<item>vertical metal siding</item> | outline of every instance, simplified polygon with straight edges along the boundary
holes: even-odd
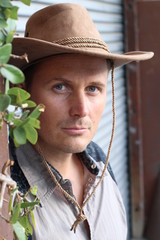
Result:
[[[50,4],[66,2],[78,3],[86,7],[89,11],[92,18],[101,34],[103,39],[107,44],[111,52],[123,52],[124,47],[123,20],[123,0],[108,0],[100,1],[96,0],[92,1],[88,0],[70,1],[57,1],[59,0],[52,1],[36,0],[32,2],[31,7],[27,7],[21,3],[16,1],[14,2],[20,7],[19,12],[19,20],[17,24],[17,31],[20,35],[24,32],[25,24],[29,16],[38,10]],[[110,157],[110,162],[117,180],[118,184],[125,206],[127,212],[128,220],[129,222],[129,181],[128,170],[127,147],[127,134],[126,93],[125,85],[124,72],[123,68],[118,68],[115,72],[115,88],[116,110],[116,123],[115,134]],[[111,132],[112,124],[112,96],[111,81],[109,77],[107,92],[107,101],[105,109],[97,133],[93,140],[101,146],[105,153],[107,153]]]

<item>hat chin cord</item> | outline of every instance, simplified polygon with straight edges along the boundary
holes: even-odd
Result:
[[[59,189],[61,190],[65,197],[76,205],[79,211],[79,213],[77,217],[70,230],[72,231],[73,229],[74,233],[76,233],[76,229],[79,223],[84,221],[87,220],[83,210],[84,207],[93,195],[98,187],[102,181],[104,177],[104,175],[108,165],[110,153],[114,135],[115,127],[115,99],[114,80],[114,63],[112,60],[111,65],[111,73],[112,91],[112,112],[113,116],[112,127],[112,131],[110,140],[108,148],[108,154],[107,152],[106,162],[100,178],[93,190],[86,200],[83,203],[81,207],[79,204],[74,197],[73,197],[66,191],[65,191],[57,180],[54,174],[48,164],[46,159],[45,158],[39,145],[37,143],[37,149],[41,156],[44,164],[48,171],[51,177],[56,184]]]

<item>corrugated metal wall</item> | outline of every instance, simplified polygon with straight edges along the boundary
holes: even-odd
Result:
[[[50,4],[66,2],[78,3],[86,7],[89,11],[92,18],[100,32],[104,41],[106,42],[109,47],[111,52],[123,52],[124,48],[123,17],[123,9],[122,0],[105,0],[101,1],[97,0],[91,1],[87,0],[71,1],[64,1],[39,0],[33,1],[31,7],[28,7],[16,1],[14,2],[20,7],[19,12],[19,19],[17,27],[17,31],[21,34],[24,32],[24,28],[26,21],[31,14],[40,9]],[[115,86],[116,108],[116,124],[115,135],[110,158],[110,162],[117,180],[120,191],[126,208],[127,214],[129,220],[129,191],[128,170],[127,147],[127,133],[126,94],[124,74],[124,68],[120,68],[115,71]],[[94,139],[103,149],[106,154],[107,151],[111,133],[112,121],[112,98],[111,83],[110,78],[108,82],[107,97],[107,102],[105,110],[102,118],[100,123],[98,131]]]

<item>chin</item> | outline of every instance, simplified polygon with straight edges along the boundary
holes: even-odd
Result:
[[[82,144],[77,144],[67,145],[69,146],[64,145],[63,148],[64,152],[69,153],[79,153],[84,151],[89,143],[90,142],[88,142],[84,144],[80,143]]]

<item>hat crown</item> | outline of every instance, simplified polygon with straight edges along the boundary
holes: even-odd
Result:
[[[87,10],[82,6],[78,4],[66,3],[51,5],[45,8],[40,10],[32,15],[29,19],[26,25],[25,37],[14,37],[12,44],[12,55],[10,61],[10,63],[23,69],[44,58],[58,54],[80,54],[89,55],[94,57],[98,57],[112,60],[115,67],[134,61],[145,60],[149,59],[154,56],[153,52],[131,52],[123,54],[119,53],[111,53],[105,42],[102,39],[96,27],[91,19]],[[25,52],[29,58],[29,63],[24,59],[18,58],[14,56],[16,55],[23,56]]]
[[[85,38],[92,38],[102,40],[100,35],[95,26],[89,15],[88,11],[83,7],[81,5],[68,3],[69,4],[58,4],[47,7],[37,12],[30,17],[27,23],[26,27],[25,36],[30,38],[34,38],[50,42],[55,42],[63,39],[70,38],[80,37]]]

